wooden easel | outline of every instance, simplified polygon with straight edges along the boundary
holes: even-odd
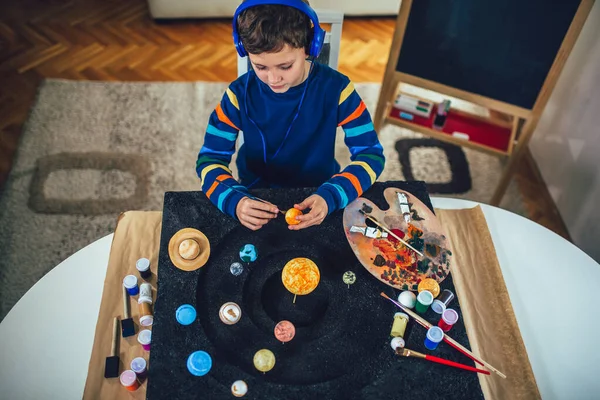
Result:
[[[499,205],[511,179],[518,161],[523,155],[562,70],[587,17],[593,5],[594,0],[582,0],[563,40],[534,103],[533,107],[527,108],[453,87],[395,70],[401,51],[406,29],[409,19],[413,0],[402,0],[398,16],[390,53],[374,117],[375,130],[379,133],[384,124],[389,123],[413,130],[440,140],[485,151],[490,153],[507,157],[508,159],[499,183],[490,201],[492,205]],[[510,137],[506,148],[501,150],[435,130],[430,127],[390,115],[390,110],[399,91],[400,84],[407,84],[470,102],[486,108],[491,112],[487,122],[510,127]]]

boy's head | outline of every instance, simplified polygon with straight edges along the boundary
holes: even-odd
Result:
[[[240,12],[236,22],[238,36],[258,77],[275,92],[282,93],[302,82],[306,76],[305,60],[310,53],[310,47],[313,39],[314,31],[310,17],[302,11],[294,7],[277,4],[257,4]],[[303,3],[309,5],[308,0],[291,0]]]

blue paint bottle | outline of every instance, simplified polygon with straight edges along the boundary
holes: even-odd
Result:
[[[435,350],[444,337],[444,333],[441,328],[436,326],[432,326],[428,331],[425,340],[424,344],[427,349],[431,350]]]
[[[138,295],[139,291],[138,282],[137,277],[134,275],[127,275],[123,280],[123,284],[127,291],[130,296],[134,296]]]

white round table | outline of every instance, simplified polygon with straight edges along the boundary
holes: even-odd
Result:
[[[568,241],[539,225],[515,214],[491,206],[481,205],[491,233],[508,291],[541,395],[545,399],[583,399],[596,397],[600,391],[600,379],[597,374],[600,367],[600,351],[597,346],[597,338],[600,331],[600,319],[596,310],[597,295],[600,284],[600,265]],[[84,389],[112,239],[111,234],[85,247],[61,263],[34,285],[9,313],[0,325],[0,396],[4,399],[38,399],[42,398],[81,399]],[[435,208],[455,209],[470,208],[479,204],[471,201],[433,197],[432,201]]]

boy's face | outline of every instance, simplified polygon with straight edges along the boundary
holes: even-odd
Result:
[[[268,85],[275,93],[284,93],[290,88],[298,85],[304,81],[307,69],[305,61],[307,56],[304,49],[293,48],[286,44],[284,48],[279,52],[273,53],[249,54],[249,57],[255,72],[261,81]]]

